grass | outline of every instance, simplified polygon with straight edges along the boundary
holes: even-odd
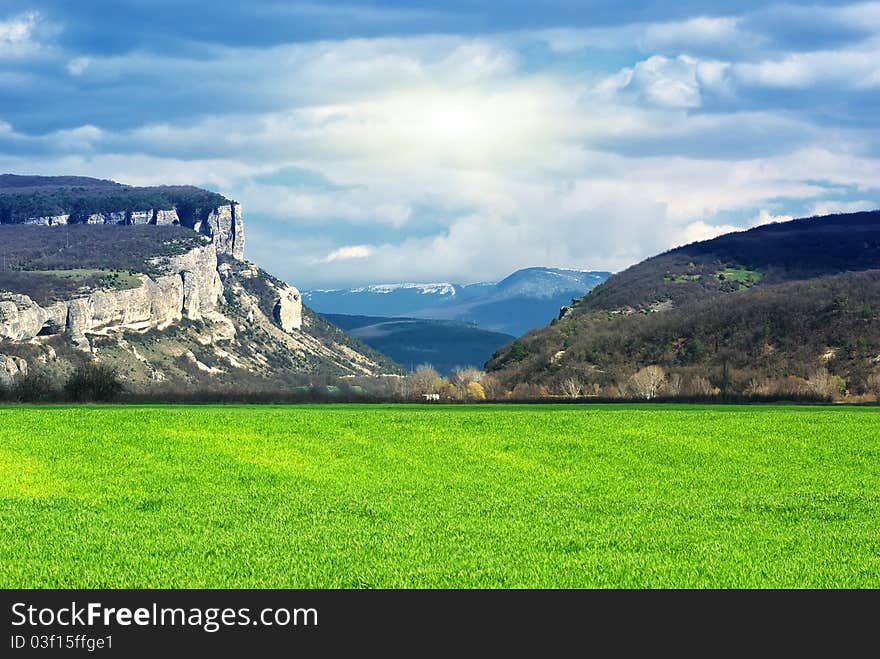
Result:
[[[727,268],[717,272],[715,276],[722,281],[733,281],[747,288],[762,281],[763,276],[761,272],[755,270],[751,270],[743,268]]]
[[[90,284],[96,280],[102,287],[123,288],[134,288],[140,285],[140,274],[132,271],[115,270],[111,269],[83,268],[79,269],[39,270],[25,271],[31,274],[53,276],[58,278],[71,280],[85,284]]]
[[[702,274],[676,274],[674,275],[666,275],[664,278],[665,281],[669,281],[677,283],[685,283],[689,282],[698,281],[702,278]]]
[[[870,408],[659,406],[321,406],[0,407],[0,587],[306,587],[880,587],[880,410]]]
[[[140,286],[139,274],[123,270],[88,268],[62,269],[11,271],[0,271],[0,291],[12,293],[26,294],[39,304],[45,304],[68,299],[78,294],[98,290],[135,288]]]

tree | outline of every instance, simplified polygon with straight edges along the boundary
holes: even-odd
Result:
[[[493,400],[499,400],[505,398],[508,392],[507,390],[498,378],[492,375],[484,375],[481,385],[487,398]]]
[[[662,387],[662,393],[667,396],[675,397],[681,394],[682,386],[682,376],[678,373],[671,373]]]
[[[512,361],[519,361],[525,358],[528,353],[523,343],[517,338],[511,345],[508,355],[508,359]]]
[[[473,381],[466,386],[467,399],[475,401],[480,400],[485,400],[486,396],[482,386],[479,382]]]
[[[560,384],[560,388],[562,395],[571,398],[579,398],[583,393],[583,387],[579,379],[575,377],[570,377],[563,380]]]
[[[109,402],[117,399],[124,389],[115,369],[110,366],[91,362],[80,366],[73,372],[64,385],[65,392],[73,401],[84,401]]]
[[[514,400],[531,400],[544,398],[547,394],[547,390],[544,386],[521,382],[516,385],[513,390],[511,395]]]
[[[658,394],[666,379],[666,373],[662,367],[655,365],[651,365],[641,369],[631,376],[627,382],[626,389],[631,396],[648,400],[655,398]]]
[[[422,364],[417,367],[414,373],[410,374],[407,379],[411,385],[411,393],[416,396],[420,396],[427,393],[437,393],[438,381],[443,382],[438,372],[430,364]]]
[[[468,397],[468,388],[471,383],[479,383],[483,380],[484,373],[476,368],[468,367],[466,368],[458,368],[453,371],[450,379],[453,389],[453,397],[457,399],[462,400]]]

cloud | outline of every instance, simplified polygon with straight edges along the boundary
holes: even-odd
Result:
[[[836,200],[823,200],[813,203],[810,207],[808,213],[811,216],[819,216],[842,213],[852,213],[856,212],[876,210],[880,209],[880,202],[867,200],[844,201]]]
[[[91,62],[91,58],[87,57],[75,57],[69,61],[66,68],[71,75],[76,76],[82,75],[88,68]]]
[[[750,226],[753,227],[761,226],[776,223],[789,221],[795,218],[791,215],[782,214],[776,215],[772,214],[771,212],[765,209],[761,209],[757,217],[750,221]]]
[[[836,89],[867,89],[880,87],[880,41],[862,48],[789,54],[779,59],[772,59],[754,63],[744,63],[734,66],[732,70],[741,84],[787,89],[805,89],[820,86]]]
[[[364,245],[352,245],[339,248],[331,252],[320,261],[323,263],[332,263],[337,261],[341,261],[365,259],[369,257],[373,254],[373,250],[370,246]]]
[[[0,22],[0,57],[20,57],[31,54],[39,48],[39,44],[34,40],[37,26],[40,19],[40,12],[30,11]]]
[[[700,87],[696,75],[696,62],[685,55],[672,59],[661,56],[654,56],[637,64],[631,71],[628,82],[624,88],[635,91],[643,101],[656,106],[678,108],[694,108],[701,106]]]
[[[675,3],[660,11],[658,2],[607,14],[552,2],[525,21],[522,6],[485,8],[492,29],[460,27],[474,12],[456,1],[419,12],[353,2],[344,7],[236,2],[193,20],[195,3],[174,4],[175,11],[125,14],[116,3],[90,3],[81,17],[60,2],[42,7],[26,39],[36,50],[0,68],[0,83],[9,93],[0,98],[0,171],[91,175],[136,184],[189,183],[205,185],[243,202],[249,232],[248,254],[275,273],[302,287],[404,280],[495,280],[522,266],[545,265],[617,270],[670,246],[825,208],[854,208],[880,196],[880,147],[874,100],[880,101],[874,80],[878,38],[872,5],[837,7],[822,16],[815,7],[789,6],[783,11],[809,25],[835,25],[812,44],[796,40],[780,26],[787,20],[747,2],[733,14],[728,3]],[[65,27],[53,42],[40,32],[45,16]],[[64,105],[46,102],[61,93]]]
[[[711,225],[701,221],[696,221],[688,225],[676,233],[669,246],[674,247],[707,240],[729,233],[743,230],[742,228],[734,225]]]

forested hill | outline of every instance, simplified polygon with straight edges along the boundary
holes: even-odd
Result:
[[[231,202],[220,194],[192,186],[164,186],[142,187],[129,186],[106,180],[73,176],[29,176],[2,174],[0,178],[0,223],[7,224],[24,222],[31,218],[62,215],[71,215],[70,223],[85,222],[89,215],[122,211],[143,211],[151,209],[181,209],[214,208]]]
[[[680,247],[646,260],[613,276],[576,303],[569,313],[576,315],[595,311],[638,310],[674,306],[724,293],[740,291],[749,288],[842,273],[880,268],[880,211],[807,218],[767,225]]]
[[[654,392],[674,394],[740,393],[799,394],[822,390],[828,394],[858,396],[880,392],[880,211],[805,219],[765,226],[674,249],[616,274],[576,303],[558,322],[529,333],[496,353],[486,367],[508,386],[542,387],[562,395],[564,389],[625,395],[635,373],[652,365],[660,368],[662,380]]]

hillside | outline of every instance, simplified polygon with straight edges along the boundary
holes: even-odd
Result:
[[[182,224],[45,223],[0,224],[0,387],[37,372],[58,383],[78,365],[90,360],[116,367],[129,390],[134,392],[160,389],[237,388],[243,392],[347,375],[375,375],[400,372],[399,366],[303,306],[299,291],[242,258],[244,228],[239,204],[231,204],[225,213],[214,210],[206,216],[212,223],[210,231],[196,231]],[[117,189],[117,184],[99,182],[94,189]],[[164,210],[177,213],[177,206]]]
[[[481,367],[497,349],[513,340],[513,336],[484,330],[461,322],[405,318],[394,318],[327,314],[327,320],[381,353],[410,370],[424,363],[429,363],[442,375],[447,375],[457,367]]]
[[[499,282],[483,282],[465,285],[446,283],[417,284],[411,283],[374,285],[349,289],[304,291],[304,299],[321,313],[335,314],[453,320],[476,325],[482,329],[517,336],[533,328],[542,326],[558,315],[560,308],[607,279],[611,273],[536,267],[518,271]]]
[[[804,218],[767,225],[684,246],[653,257],[616,274],[579,301],[570,312],[575,315],[597,311],[621,311],[644,310],[661,305],[668,307],[761,285],[768,285],[848,272],[880,268],[880,211]]]
[[[666,393],[770,393],[788,388],[794,393],[823,388],[836,396],[845,391],[854,396],[873,393],[880,385],[880,212],[803,219],[758,228],[679,248],[645,261],[619,273],[577,302],[559,321],[528,334],[498,352],[487,366],[509,389],[522,382],[564,394],[565,389],[614,395],[626,392],[635,371],[654,364],[664,369]]]

